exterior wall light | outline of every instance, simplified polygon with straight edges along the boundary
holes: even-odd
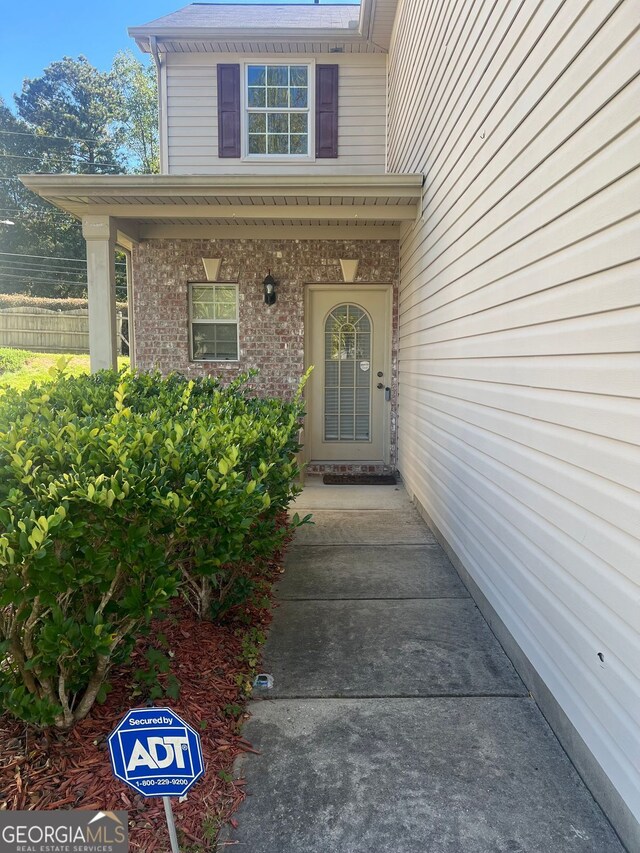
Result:
[[[264,296],[265,305],[273,305],[276,301],[276,289],[277,283],[271,274],[270,269],[263,282]]]

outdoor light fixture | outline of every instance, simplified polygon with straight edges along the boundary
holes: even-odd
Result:
[[[265,305],[273,305],[276,301],[276,289],[277,283],[271,274],[270,269],[263,282],[264,296]]]
[[[219,273],[221,262],[221,258],[202,258],[202,262],[205,270],[207,281],[218,281]]]

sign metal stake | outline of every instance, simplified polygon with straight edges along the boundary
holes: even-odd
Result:
[[[176,828],[170,798],[166,796],[162,797],[168,828],[172,853],[180,853],[178,843]]]
[[[162,798],[170,841],[171,853],[180,853],[175,821],[170,797],[186,798],[187,792],[195,782],[203,776],[205,771],[200,736],[197,731],[169,708],[154,707],[130,709],[110,735],[107,742],[114,775],[143,796]]]

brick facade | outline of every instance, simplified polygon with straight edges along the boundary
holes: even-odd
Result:
[[[339,258],[360,259],[356,284],[344,284],[345,288],[357,286],[357,282],[392,283],[394,288],[392,355],[391,459],[395,468],[397,423],[397,328],[398,242],[393,240],[324,241],[320,240],[193,240],[163,239],[142,241],[133,252],[134,339],[137,367],[144,370],[158,369],[162,372],[178,371],[190,376],[217,374],[231,377],[251,368],[260,369],[259,386],[263,393],[287,398],[292,395],[304,370],[304,285],[310,283],[330,283],[343,282]],[[189,352],[188,281],[204,281],[203,257],[222,259],[219,281],[239,282],[240,362],[191,362]],[[261,283],[269,269],[278,283],[276,305],[265,306]],[[347,466],[349,471],[368,466]],[[348,469],[342,463],[335,468]]]

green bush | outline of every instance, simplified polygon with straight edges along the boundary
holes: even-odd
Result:
[[[18,370],[32,354],[27,351],[15,349],[7,347],[0,347],[0,373],[8,372]]]
[[[281,544],[286,532],[281,517],[295,491],[297,437],[302,410],[299,397],[290,403],[250,396],[246,376],[224,388],[216,379],[189,381],[180,376],[103,373],[93,376],[67,377],[21,392],[8,391],[0,403],[0,705],[22,719],[66,729],[87,714],[95,700],[106,696],[108,671],[114,662],[127,658],[140,631],[181,588],[202,618],[214,617],[249,595],[261,562]]]
[[[12,307],[23,307],[27,308],[31,307],[44,308],[56,311],[64,311],[82,309],[88,308],[88,298],[66,297],[55,297],[33,296],[20,293],[0,293],[0,309]],[[127,302],[116,301],[117,309],[123,311],[126,315],[127,309]]]

